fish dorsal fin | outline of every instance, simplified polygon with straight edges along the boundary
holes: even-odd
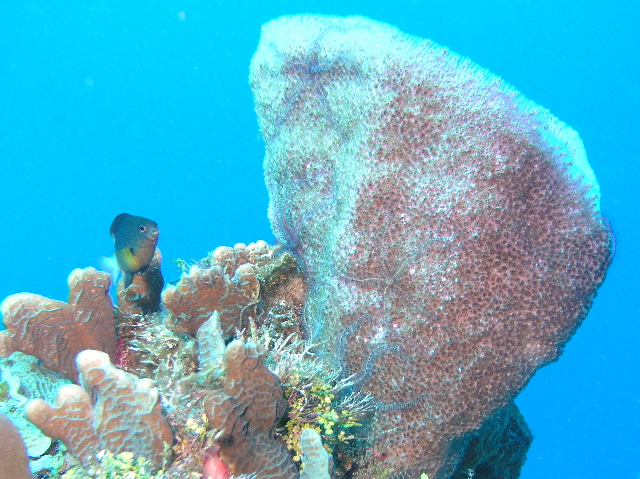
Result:
[[[110,236],[115,237],[116,232],[119,227],[126,218],[130,216],[129,214],[125,213],[121,213],[116,217],[112,223],[110,230]]]

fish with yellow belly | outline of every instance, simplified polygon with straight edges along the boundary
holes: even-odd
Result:
[[[143,217],[122,213],[115,218],[110,229],[110,233],[114,240],[115,246],[115,255],[118,266],[123,273],[124,281],[124,287],[128,288],[131,284],[135,274],[143,273],[151,262],[154,255],[159,236],[159,230],[156,222]]]

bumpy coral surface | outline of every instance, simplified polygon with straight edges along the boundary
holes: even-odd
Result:
[[[610,260],[609,236],[599,217],[599,189],[577,133],[483,69],[429,41],[408,36],[389,26],[359,17],[298,16],[278,19],[265,25],[251,68],[251,82],[261,129],[266,142],[265,173],[270,196],[269,216],[278,239],[301,261],[309,288],[305,312],[305,326],[324,359],[354,376],[354,389],[373,394],[379,412],[371,434],[373,462],[356,473],[362,479],[381,469],[416,479],[424,472],[432,479],[448,477],[464,456],[465,437],[494,412],[505,406],[524,386],[538,368],[556,359],[587,313]]]
[[[68,304],[31,293],[20,293],[9,296],[1,303],[0,308],[7,331],[0,332],[0,357],[8,357],[14,350],[38,357],[48,369],[59,372],[74,380],[78,379],[75,363],[76,354],[86,349],[96,349],[104,352],[113,358],[116,350],[116,328],[112,302],[109,295],[110,275],[92,268],[74,269],[68,278],[69,292]]]
[[[225,363],[225,349],[224,336],[221,329],[218,312],[216,310],[208,320],[204,322],[197,332],[198,348],[198,361],[200,371],[224,371]]]
[[[131,374],[113,367],[108,356],[104,352],[87,350],[80,353],[77,358],[77,363],[85,389],[75,385],[67,385],[60,388],[55,406],[51,406],[43,400],[36,399],[29,402],[26,409],[27,418],[51,437],[62,440],[72,454],[86,467],[95,466],[97,454],[104,449],[116,454],[123,452],[132,453],[149,461],[152,467],[160,470],[168,460],[166,450],[172,445],[173,437],[170,427],[162,413],[157,390],[149,379],[139,379]],[[91,401],[92,394],[96,399],[95,406]]]
[[[235,330],[245,328],[247,315],[252,315],[252,308],[257,302],[260,290],[260,285],[250,261],[268,250],[266,243],[252,244],[248,247],[243,244],[237,244],[234,248],[218,247],[207,260],[191,267],[188,273],[184,273],[177,285],[168,287],[162,294],[162,300],[171,314],[167,321],[168,326],[176,332],[195,335],[200,326],[208,319],[214,311],[218,311],[223,332],[229,337]]]
[[[29,402],[26,409],[26,414],[30,421],[42,430],[44,434],[54,439],[62,440],[72,455],[84,466],[90,466],[95,460],[95,455],[101,450],[100,440],[95,431],[93,424],[94,415],[89,394],[83,389],[76,385],[66,385],[59,388],[55,407],[50,406],[47,402],[41,399],[35,399]]]
[[[261,345],[246,344],[241,340],[235,340],[226,347],[225,358],[227,376],[224,383],[224,389],[213,391],[206,396],[204,405],[206,414],[213,429],[218,432],[216,440],[222,460],[228,465],[231,473],[235,475],[256,473],[257,479],[297,479],[297,471],[285,446],[274,438],[275,425],[285,413],[286,403],[278,377],[271,372],[264,364],[265,350]]]

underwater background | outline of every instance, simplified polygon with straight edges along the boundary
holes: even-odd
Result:
[[[640,296],[639,291],[640,197],[640,4],[637,0],[596,2],[538,0],[349,2],[345,1],[169,1],[26,0],[10,2],[0,18],[0,249],[0,299],[17,292],[31,292],[66,301],[68,275],[75,267],[98,266],[99,257],[114,254],[109,229],[115,215],[125,212],[154,219],[159,224],[164,276],[169,282],[180,275],[173,259],[197,260],[218,246],[260,240],[275,242],[266,215],[267,195],[262,172],[263,145],[258,130],[248,78],[249,63],[258,43],[261,24],[277,16],[296,13],[359,14],[392,24],[407,33],[434,40],[495,73],[579,132],[602,191],[602,213],[614,227],[617,249],[612,267],[589,315],[558,362],[540,370],[517,401],[535,437],[521,478],[640,478]]]

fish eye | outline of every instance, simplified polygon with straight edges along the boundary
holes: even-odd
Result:
[[[141,225],[140,224],[139,228],[141,232],[145,232],[147,228],[145,227],[147,226]]]

